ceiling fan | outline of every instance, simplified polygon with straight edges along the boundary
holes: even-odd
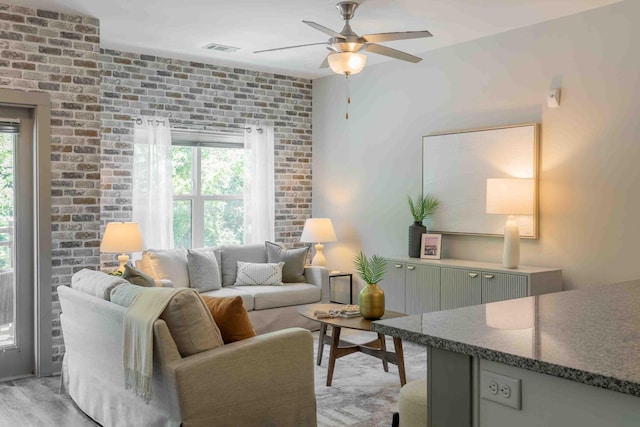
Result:
[[[415,31],[368,34],[360,36],[355,33],[349,25],[359,4],[353,1],[342,1],[335,6],[345,21],[345,25],[340,33],[311,21],[301,21],[313,28],[331,36],[327,42],[315,43],[255,51],[254,53],[259,53],[317,45],[325,45],[331,51],[319,68],[330,67],[335,73],[348,75],[360,72],[366,63],[366,56],[359,52],[365,51],[414,63],[420,62],[422,59],[413,55],[391,48],[377,44],[378,42],[382,42],[429,37],[433,37],[429,31]]]

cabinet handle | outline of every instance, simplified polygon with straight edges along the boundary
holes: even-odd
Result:
[[[468,273],[469,276],[473,278],[477,277],[478,275],[478,273]]]
[[[395,266],[394,264],[395,268],[402,268],[402,264],[395,264]]]
[[[492,274],[486,274],[483,276],[487,279],[493,279],[495,276]]]
[[[407,266],[407,269],[410,270],[414,270],[415,268],[415,266],[414,265],[411,265]]]

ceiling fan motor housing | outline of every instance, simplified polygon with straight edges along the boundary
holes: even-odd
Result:
[[[366,41],[359,37],[346,37],[345,39],[331,38],[328,42],[327,49],[337,53],[348,52],[357,52],[363,49],[366,45]]]
[[[343,19],[348,21],[353,18],[355,11],[359,5],[358,3],[350,1],[339,2],[339,3],[335,5]]]

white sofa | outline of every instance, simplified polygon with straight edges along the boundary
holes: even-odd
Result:
[[[62,285],[57,288],[62,311],[60,316],[65,346],[63,377],[65,389],[82,411],[104,426],[170,426],[174,427],[259,426],[316,426],[316,404],[314,387],[313,340],[310,331],[298,328],[291,328],[242,340],[183,357],[165,321],[159,318],[153,325],[154,338],[152,387],[153,398],[148,404],[129,390],[125,390],[123,360],[123,325],[126,308],[110,301],[111,291],[124,283],[123,279],[97,272],[83,270],[74,275],[73,288]]]
[[[281,286],[235,286],[237,262],[266,263],[268,259],[265,244],[253,244],[249,245],[232,245],[198,249],[213,252],[219,267],[218,272],[211,272],[218,275],[217,279],[221,282],[221,289],[200,293],[204,295],[218,297],[241,296],[257,335],[290,327],[300,327],[310,330],[318,330],[319,323],[305,318],[297,313],[297,309],[302,305],[322,302],[323,295],[328,295],[328,270],[324,267],[304,266],[304,282],[296,283],[285,283]],[[187,250],[181,248],[166,250],[149,250],[144,252],[142,258],[136,262],[136,267],[152,277],[164,286],[183,287],[191,287],[187,262]]]

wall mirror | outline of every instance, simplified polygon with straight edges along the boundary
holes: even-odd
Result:
[[[486,213],[486,199],[487,179],[496,178],[528,178],[534,180],[533,215],[520,215],[516,216],[522,238],[538,239],[538,172],[539,124],[525,124],[495,128],[429,135],[423,137],[423,193],[432,195],[440,201],[440,206],[430,220],[429,231],[446,234],[457,234],[502,236],[507,215]]]

